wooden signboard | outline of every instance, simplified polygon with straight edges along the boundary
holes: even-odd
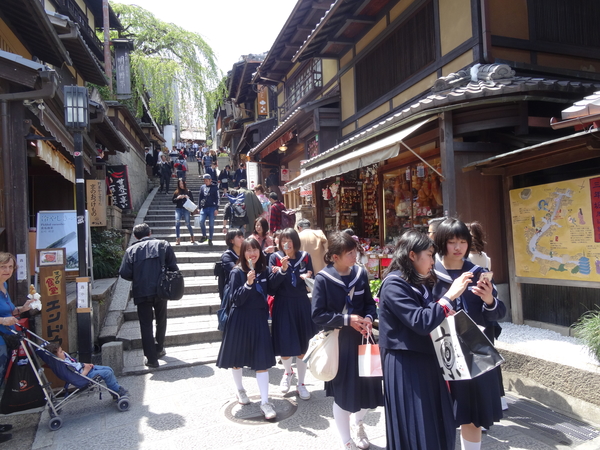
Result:
[[[91,227],[102,226],[106,226],[107,218],[107,207],[105,183],[105,180],[86,180],[87,206],[89,217],[89,223]]]
[[[114,205],[122,209],[131,209],[131,203],[130,190],[129,186],[127,165],[116,165],[112,166],[107,166],[106,171],[106,177],[108,186],[112,196],[113,205]]]
[[[42,324],[42,338],[48,341],[60,345],[65,351],[69,351],[67,303],[66,280],[66,272],[65,268],[66,256],[64,247],[49,249],[37,250],[37,254],[39,263],[39,292],[43,306],[41,314]]]

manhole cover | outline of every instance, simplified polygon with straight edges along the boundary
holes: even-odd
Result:
[[[269,396],[271,402],[274,406],[277,415],[275,420],[266,421],[260,409],[260,395],[249,396],[251,403],[247,405],[241,405],[236,401],[227,404],[224,411],[225,417],[233,422],[248,425],[259,425],[279,422],[292,416],[296,411],[298,406],[294,395],[284,397],[275,395]]]

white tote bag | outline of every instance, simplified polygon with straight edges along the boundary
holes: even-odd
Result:
[[[195,211],[198,209],[198,206],[188,198],[184,204],[183,205],[184,208],[193,213]]]
[[[318,379],[324,381],[331,381],[336,377],[339,365],[339,334],[340,328],[326,331],[321,331],[311,338],[308,349],[304,356],[303,361],[307,363],[308,368],[313,376]],[[343,309],[342,314],[346,314],[348,310],[347,304]],[[354,286],[349,293],[349,297],[353,298]]]
[[[338,372],[339,360],[339,329],[332,329],[334,330],[322,331],[317,334],[310,340],[308,349],[303,359],[307,364],[310,371],[315,378],[324,381],[330,381],[334,379]]]

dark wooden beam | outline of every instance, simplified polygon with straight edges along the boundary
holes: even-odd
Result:
[[[335,39],[327,40],[325,46],[332,45],[352,45],[354,44],[354,40],[350,39],[338,38],[333,38]]]
[[[520,118],[517,116],[513,117],[503,117],[475,122],[461,124],[455,126],[454,131],[455,135],[459,135],[477,131],[502,128],[509,127],[517,127],[520,123]]]
[[[506,175],[509,176],[521,175],[527,173],[551,168],[570,163],[596,158],[600,155],[597,151],[590,150],[585,147],[576,149],[558,152],[552,155],[542,154],[527,162],[516,164],[510,167],[506,168]]]
[[[454,152],[470,152],[493,153],[500,153],[504,152],[507,148],[503,145],[498,143],[474,142],[454,142]]]
[[[552,43],[514,38],[492,35],[491,40],[492,45],[495,46],[529,51],[533,51],[549,53],[598,59],[598,49],[596,48],[576,46],[568,44],[556,43]]]
[[[352,16],[345,19],[348,24],[348,22],[353,23],[374,24],[376,23],[376,19],[374,17],[368,16]]]
[[[454,148],[453,117],[451,111],[447,111],[440,114],[439,126],[440,142],[440,149],[442,172],[444,179],[442,183],[443,199],[444,213],[450,217],[457,215],[455,161]]]

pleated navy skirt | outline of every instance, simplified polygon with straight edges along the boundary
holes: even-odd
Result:
[[[384,404],[382,388],[382,377],[359,377],[358,370],[358,347],[361,343],[361,333],[349,326],[343,326],[339,334],[339,367],[337,375],[332,381],[325,383],[326,396],[333,396],[336,404],[346,411],[357,412],[364,408],[375,408]]]
[[[316,333],[316,327],[311,317],[311,304],[307,295],[293,296],[276,295],[274,301],[272,315],[272,323],[273,345],[275,354],[286,357],[302,355],[308,350],[308,342]]]
[[[275,360],[268,322],[268,311],[267,307],[258,309],[243,308],[233,308],[224,333],[216,365],[220,368],[247,367],[253,370],[265,370],[275,365]]]
[[[492,426],[494,422],[500,421],[503,416],[500,398],[502,394],[500,387],[499,376],[499,367],[498,367],[471,380],[451,381],[450,386],[451,393],[454,403],[454,409],[457,425],[467,424],[472,423],[478,427],[482,426],[488,428]]]
[[[441,374],[435,355],[411,351],[380,349],[384,379],[387,450],[454,450],[455,446],[456,427],[452,407],[452,401],[446,384]]]

